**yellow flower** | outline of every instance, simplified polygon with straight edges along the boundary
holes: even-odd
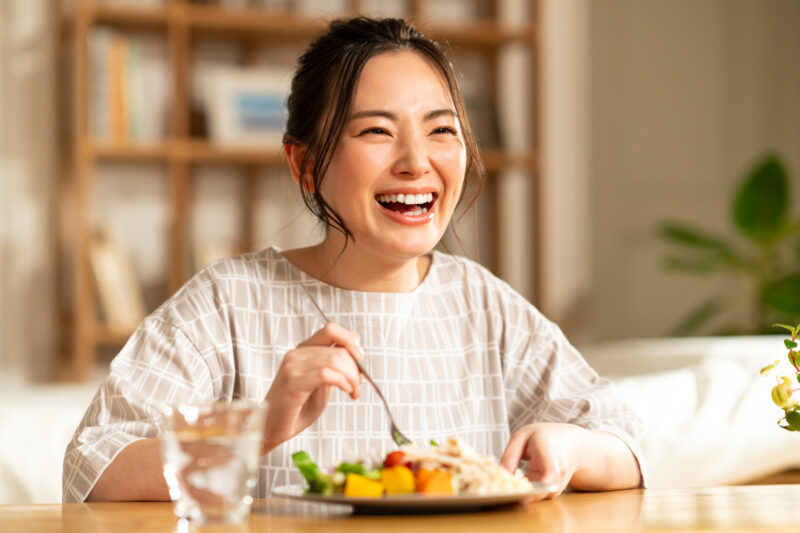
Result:
[[[798,399],[792,398],[791,379],[785,376],[781,376],[782,383],[775,386],[772,390],[772,398],[773,402],[784,410],[788,410],[798,405]]]

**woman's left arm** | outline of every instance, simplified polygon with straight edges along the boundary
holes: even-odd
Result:
[[[605,431],[591,430],[569,423],[535,423],[524,426],[513,434],[499,463],[513,473],[522,459],[529,461],[529,479],[555,485],[559,489],[543,497],[552,497],[561,493],[568,485],[580,490],[612,490],[638,487],[641,482],[641,474],[637,459],[622,439]]]

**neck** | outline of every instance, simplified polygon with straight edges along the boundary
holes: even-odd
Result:
[[[282,253],[288,260],[305,273],[328,284],[345,289],[369,292],[410,292],[422,282],[430,265],[430,256],[407,258],[388,257],[365,249],[350,241],[342,252],[344,239],[332,239],[330,235],[322,243],[306,248],[288,250]]]

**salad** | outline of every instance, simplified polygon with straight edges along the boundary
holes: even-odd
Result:
[[[326,495],[341,494],[347,497],[376,497],[413,494],[429,496],[445,496],[462,494],[481,495],[531,492],[533,486],[521,473],[511,474],[499,465],[493,457],[479,455],[474,449],[454,438],[450,438],[442,447],[432,441],[430,446],[407,445],[380,458],[341,463],[327,473],[323,472],[303,450],[291,456],[307,483],[306,493]]]

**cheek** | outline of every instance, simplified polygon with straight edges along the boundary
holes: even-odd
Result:
[[[441,151],[439,159],[440,171],[444,175],[447,185],[449,195],[458,198],[465,179],[466,167],[466,151],[460,147],[455,147],[450,149]]]
[[[436,152],[436,159],[443,169],[446,169],[449,174],[463,175],[465,172],[467,155],[465,149],[461,144],[453,144],[441,146]]]
[[[344,149],[340,146],[336,151],[327,169],[320,189],[323,197],[327,202],[333,205],[340,200],[340,197],[347,197],[353,190],[361,174],[353,172],[353,169],[363,168],[359,163],[359,159],[355,153],[351,150]]]

